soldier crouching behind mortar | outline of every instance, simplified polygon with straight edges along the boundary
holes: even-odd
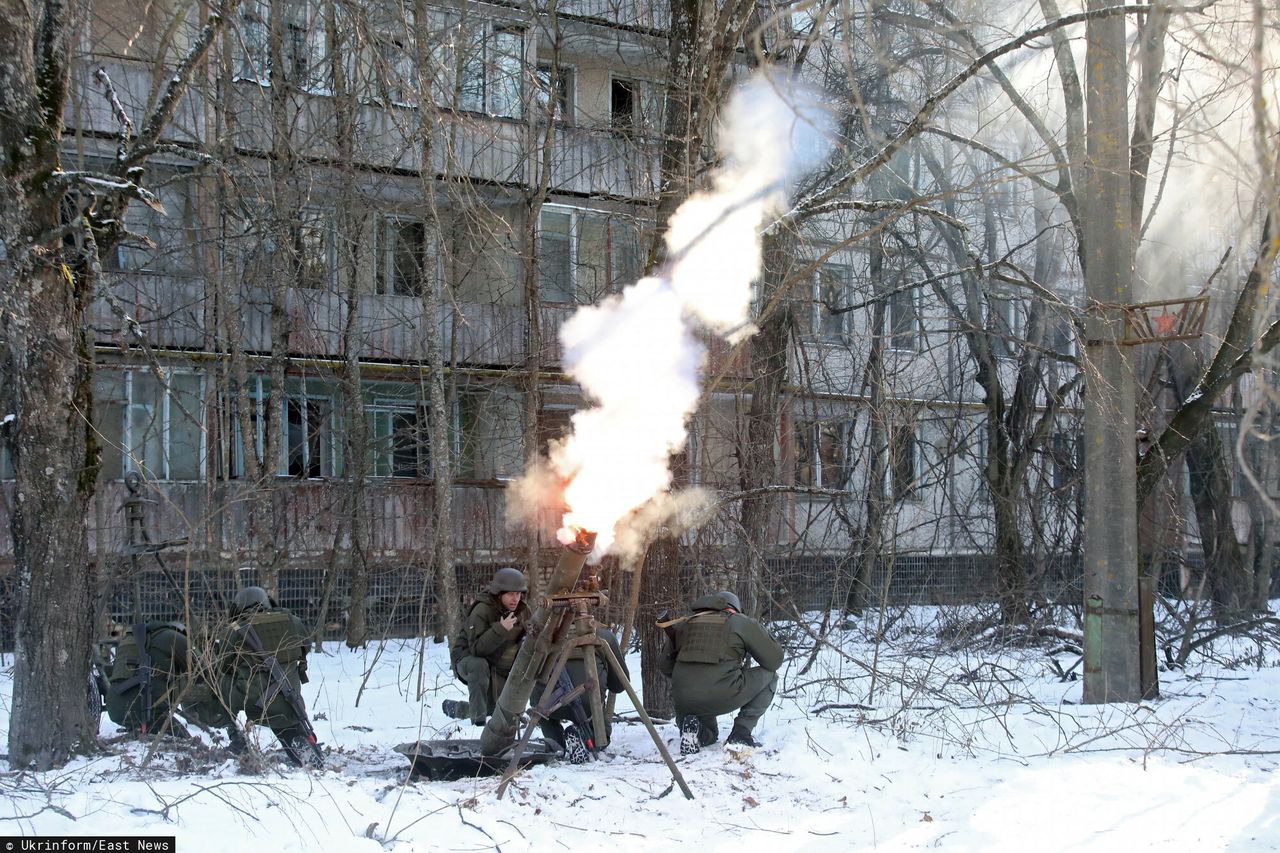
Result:
[[[558,709],[539,723],[543,737],[559,745],[566,759],[573,764],[585,763],[588,759],[588,751],[598,747],[592,742],[594,729],[589,700],[585,692],[572,703]],[[588,681],[584,650],[580,646],[573,649],[569,654],[557,689],[569,689]],[[625,683],[607,662],[603,654],[597,651],[595,658],[597,671],[594,676],[603,705],[606,698],[606,690],[618,693],[626,689]],[[607,644],[622,667],[624,676],[629,677],[624,657],[615,634],[602,626],[595,631],[596,636]],[[536,707],[542,700],[548,685],[538,680],[533,691],[530,704]],[[606,740],[611,743],[611,720],[606,713],[604,724]]]
[[[447,716],[457,719],[469,719],[477,726],[483,726],[492,712],[518,654],[519,646],[526,633],[531,620],[531,611],[525,600],[529,586],[524,575],[517,568],[499,568],[485,591],[471,606],[458,633],[451,641],[450,656],[454,674],[468,686],[468,700],[443,700],[442,709]]]
[[[692,755],[718,741],[717,715],[738,711],[727,744],[755,747],[760,745],[751,734],[772,700],[784,655],[780,646],[760,623],[741,614],[738,596],[727,590],[702,596],[691,603],[692,615],[658,624],[667,631],[668,643],[659,665],[661,671],[671,679],[672,697],[681,736],[681,754]],[[758,666],[747,665],[748,655]]]
[[[310,643],[309,634],[300,620],[288,610],[275,605],[261,587],[252,586],[241,589],[235,598],[226,632],[216,645],[220,697],[229,713],[222,722],[227,723],[232,752],[241,752],[246,744],[234,724],[235,715],[244,710],[249,722],[266,722],[281,743],[290,761],[297,766],[309,765],[318,768],[324,764],[300,694],[300,685],[307,682],[306,657]]]

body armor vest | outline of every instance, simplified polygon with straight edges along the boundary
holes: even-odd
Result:
[[[266,653],[274,656],[281,665],[302,659],[302,645],[306,640],[293,629],[293,619],[289,613],[280,611],[256,611],[237,618],[232,626],[236,645],[243,651],[251,649],[243,638],[248,624],[253,626]]]
[[[728,613],[723,611],[702,611],[689,618],[685,624],[685,628],[677,655],[677,661],[691,663],[718,663],[732,658],[729,645]]]

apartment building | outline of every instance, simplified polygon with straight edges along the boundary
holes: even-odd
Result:
[[[90,540],[100,571],[140,565],[124,519],[128,473],[141,474],[151,538],[171,541],[163,560],[234,584],[270,561],[286,603],[340,625],[357,562],[369,585],[365,603],[391,631],[416,626],[431,582],[436,479],[449,478],[453,546],[464,590],[497,565],[548,561],[555,550],[552,513],[539,531],[508,525],[506,487],[587,401],[562,372],[556,328],[576,308],[617,292],[644,271],[653,239],[667,70],[666,9],[652,0],[580,0],[556,5],[250,0],[225,24],[144,178],[165,211],[132,205],[125,221],[133,235],[103,260],[107,281],[92,317],[97,367],[94,420],[103,457]],[[1053,422],[1033,448],[1030,479],[1044,504],[1016,519],[1046,576],[1062,581],[1079,549],[1077,388],[1053,397],[1072,367],[1079,280],[1061,237],[1039,239],[1031,188],[1011,180],[992,188],[976,178],[946,197],[953,217],[973,223],[992,258],[1004,251],[1060,288],[1062,300],[1046,307],[1013,282],[937,274],[963,265],[937,229],[908,218],[877,219],[849,208],[807,222],[793,284],[781,300],[793,321],[789,376],[774,450],[780,474],[767,559],[778,594],[813,605],[850,589],[857,555],[874,551],[876,584],[902,598],[954,598],[994,591],[990,559],[997,533],[988,481],[993,410],[972,350],[978,331],[992,348],[996,385],[1012,389],[1028,347],[1048,353],[1030,409]],[[112,159],[122,123],[103,87],[102,69],[126,113],[138,121],[206,23],[201,5],[97,3],[85,35],[66,141],[67,157],[88,169]],[[680,480],[728,493],[738,488],[750,388],[748,349],[709,339],[708,392],[677,465]],[[682,563],[721,576],[735,561],[735,517],[730,510],[680,540]],[[905,152],[877,187],[905,203],[942,199],[922,157]],[[434,388],[442,389],[449,460],[433,459],[427,422]]]

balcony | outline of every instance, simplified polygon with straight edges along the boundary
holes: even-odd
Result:
[[[416,108],[363,103],[358,106],[352,156],[358,165],[417,174],[423,170],[424,157],[429,154],[427,173],[513,185],[535,185],[543,131],[519,119],[440,109],[427,123],[433,134],[425,145]],[[654,198],[658,181],[658,150],[655,140],[601,128],[556,125],[553,133],[550,188],[555,192],[635,198]],[[339,155],[333,98],[327,94],[291,93],[288,147],[294,156],[328,162]],[[274,118],[270,89],[251,80],[236,81],[228,103],[237,114],[233,141],[240,151],[266,155],[273,150]],[[153,68],[115,58],[101,63],[113,80],[123,106],[137,122],[144,114],[153,85]],[[69,127],[112,139],[120,129],[105,98],[88,82],[95,66],[83,65],[79,72],[85,93],[67,118]],[[182,146],[207,147],[205,112],[212,108],[203,94],[194,89],[184,96],[164,140]],[[101,156],[112,156],[105,147]]]

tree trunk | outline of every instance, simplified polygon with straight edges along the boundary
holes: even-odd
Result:
[[[92,353],[84,330],[83,313],[94,289],[86,270],[76,275],[60,265],[42,267],[25,283],[30,293],[29,327],[7,322],[5,332],[9,341],[7,379],[13,379],[14,415],[10,444],[17,471],[11,522],[17,576],[14,686],[8,741],[10,767],[44,770],[63,765],[72,755],[96,744],[97,716],[90,713],[87,697],[92,607],[85,520],[97,473],[97,450],[91,427],[92,387]]]
[[[685,595],[679,582],[679,548],[676,539],[664,537],[653,542],[648,549],[640,577],[641,591],[635,626],[640,650],[642,693],[645,709],[653,717],[672,717],[674,713],[669,680],[661,674],[658,664],[668,642],[663,631],[655,626],[665,612],[675,616],[683,611]]]
[[[742,536],[737,563],[741,573],[737,591],[747,615],[757,616],[761,613],[760,591],[766,574],[764,558],[772,539],[772,497],[764,487],[778,482],[778,461],[775,453],[789,363],[788,357],[794,320],[789,303],[780,297],[793,252],[793,234],[767,234],[764,244],[765,268],[762,275],[762,300],[767,312],[759,323],[760,329],[749,341],[751,376],[746,385],[751,399],[747,415],[745,443],[740,452],[741,487],[746,494],[741,507]]]
[[[1190,493],[1200,534],[1207,578],[1216,616],[1221,620],[1231,618],[1251,609],[1253,597],[1253,576],[1244,560],[1244,553],[1236,536],[1232,518],[1231,481],[1225,458],[1226,449],[1217,428],[1211,428],[1198,435],[1186,451],[1186,463],[1189,476]]]

